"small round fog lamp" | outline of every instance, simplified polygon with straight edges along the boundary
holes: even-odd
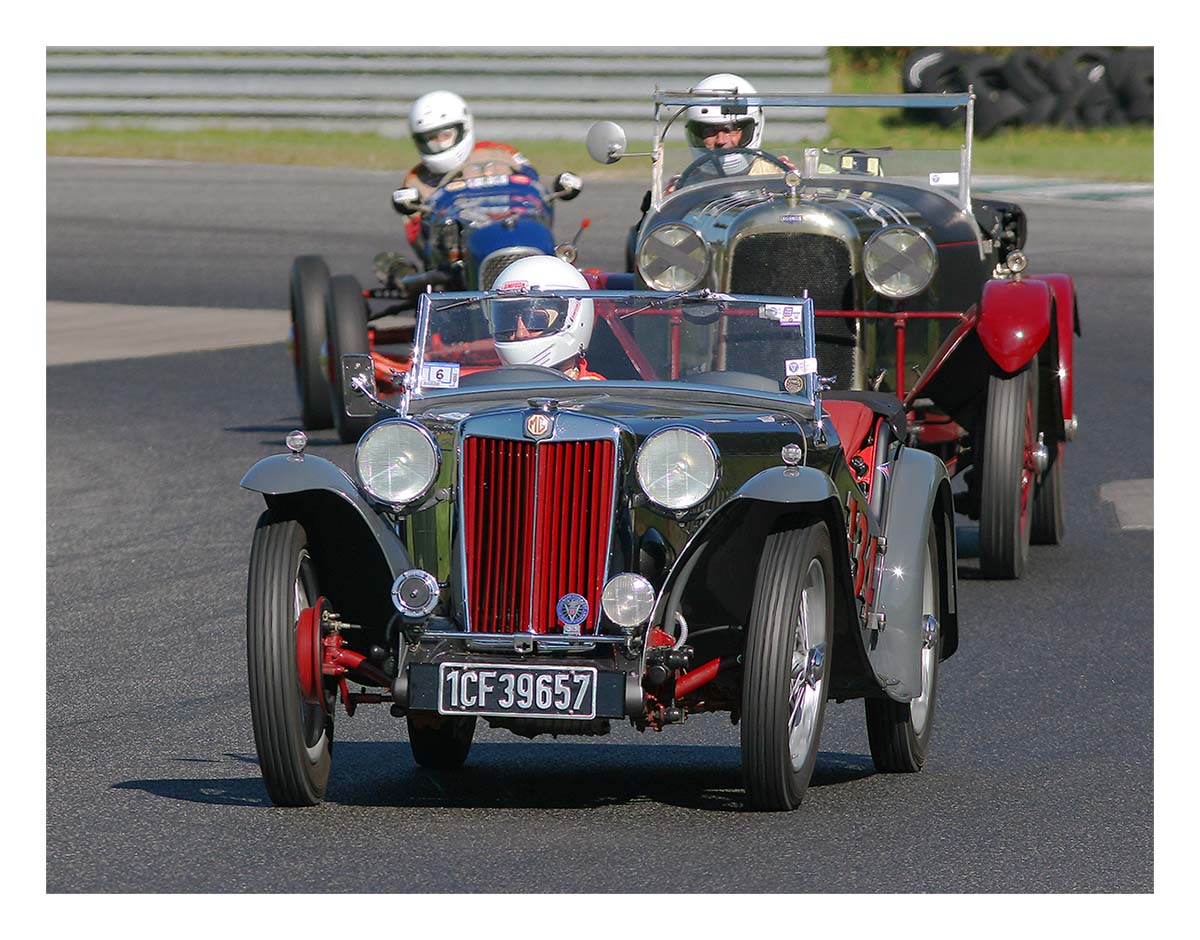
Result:
[[[290,432],[286,435],[285,442],[288,449],[296,454],[302,454],[308,442],[308,438],[304,431],[298,429]]]
[[[606,585],[602,593],[601,604],[603,611],[611,621],[627,631],[631,631],[646,622],[652,613],[655,601],[655,595],[653,587],[647,579],[639,575],[631,573],[623,573],[612,578]]]
[[[1028,262],[1024,253],[1018,250],[1013,250],[1006,257],[1005,262],[1010,271],[1014,274],[1020,274],[1027,268]]]
[[[798,466],[803,462],[804,456],[804,449],[800,444],[794,443],[790,443],[783,446],[781,450],[781,458],[784,464],[790,467]]]

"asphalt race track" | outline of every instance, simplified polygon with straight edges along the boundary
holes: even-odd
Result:
[[[417,769],[404,742],[404,724],[376,705],[339,720],[327,801],[313,810],[281,810],[269,805],[257,769],[246,690],[244,607],[248,550],[262,499],[237,487],[242,474],[258,458],[276,451],[299,420],[281,330],[278,343],[47,367],[47,889],[52,892],[448,892],[591,891],[754,892],[1145,892],[1153,889],[1153,535],[1130,502],[1153,476],[1152,212],[1140,207],[1031,200],[1029,254],[1033,271],[1065,270],[1077,278],[1083,328],[1076,355],[1080,436],[1068,449],[1068,539],[1060,548],[1036,547],[1022,582],[978,581],[973,524],[960,520],[962,642],[940,673],[934,747],[924,773],[877,776],[870,759],[861,702],[830,707],[815,775],[800,812],[756,815],[742,811],[737,728],[717,716],[698,717],[656,736],[619,726],[606,739],[526,739],[482,729],[465,769],[448,775]],[[47,164],[49,300],[158,307],[169,325],[173,307],[278,310],[287,306],[286,273],[293,254],[321,251],[334,269],[369,279],[371,255],[402,240],[388,197],[395,177],[377,172],[52,160]],[[618,269],[644,185],[598,182],[560,210],[560,237],[592,218],[580,246],[583,264]],[[311,449],[348,468],[353,450],[318,432]]]

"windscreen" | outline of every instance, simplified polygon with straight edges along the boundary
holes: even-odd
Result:
[[[561,291],[519,294],[425,295],[418,314],[416,367],[421,370],[416,395],[482,383],[495,384],[536,382],[551,369],[572,379],[718,384],[797,396],[811,402],[817,367],[813,345],[811,304],[802,299],[741,297],[703,292],[677,296],[645,293]],[[485,379],[472,377],[495,372]]]

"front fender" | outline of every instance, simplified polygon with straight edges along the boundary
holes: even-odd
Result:
[[[900,702],[908,701],[921,694],[920,656],[922,648],[923,563],[930,530],[937,512],[942,512],[949,501],[949,476],[942,461],[932,454],[906,446],[892,465],[883,528],[887,543],[873,609],[884,616],[884,627],[869,648],[868,656],[888,696]],[[942,593],[950,602],[943,605],[943,619],[948,621],[956,609],[956,592],[951,584],[949,593]],[[945,582],[948,567],[942,562],[939,569]],[[939,501],[939,491],[945,487],[946,502]],[[953,521],[951,517],[950,534],[953,539]],[[934,558],[935,566],[945,560]],[[956,618],[953,627],[957,636]]]
[[[303,504],[306,495],[316,493],[332,493],[345,502],[361,521],[377,544],[393,579],[413,567],[406,548],[397,535],[366,501],[346,473],[330,461],[313,455],[288,455],[278,454],[260,460],[249,469],[240,484],[244,489],[263,494],[270,506],[283,497],[292,497],[290,502]]]
[[[1035,356],[1049,336],[1051,327],[1051,293],[1049,285],[1040,280],[1026,278],[1019,280],[990,280],[984,286],[979,307],[979,315],[976,330],[984,349],[1000,369],[1010,373],[1019,370]]]
[[[747,481],[693,534],[676,559],[664,582],[650,623],[673,634],[675,611],[711,607],[710,584],[720,584],[723,598],[736,593],[739,598],[728,622],[748,622],[750,603],[765,536],[778,527],[803,524],[804,520],[821,519],[829,529],[834,556],[835,578],[835,636],[831,696],[841,699],[876,694],[879,686],[863,647],[850,569],[845,519],[835,483],[825,472],[811,467],[765,469]]]
[[[1079,325],[1074,284],[1070,276],[1063,274],[1036,275],[1033,279],[1047,284],[1053,294],[1055,315],[1057,327],[1057,361],[1055,365],[1058,375],[1063,417],[1069,420],[1075,415],[1073,400],[1074,373],[1073,368],[1073,351],[1074,337],[1079,334]]]

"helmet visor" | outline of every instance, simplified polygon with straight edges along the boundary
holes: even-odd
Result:
[[[441,153],[457,145],[464,138],[464,127],[462,123],[456,123],[438,128],[413,134],[413,138],[420,153],[426,155],[431,155]]]
[[[486,302],[485,306],[495,341],[507,342],[533,338],[560,331],[565,325],[570,301],[565,298],[543,297],[496,298]]]
[[[700,148],[717,149],[718,145],[723,148],[747,146],[753,138],[755,126],[755,119],[747,117],[736,118],[731,117],[727,119],[714,121],[691,120],[686,123],[686,136],[691,147]],[[737,134],[732,143],[715,140],[719,134]]]

